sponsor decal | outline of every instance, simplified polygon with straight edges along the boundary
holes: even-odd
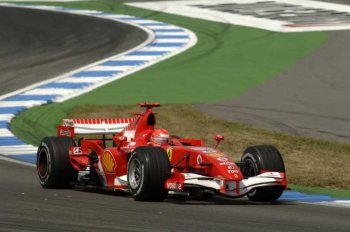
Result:
[[[166,152],[168,156],[170,162],[172,159],[172,149],[171,148],[167,148]]]
[[[210,156],[215,158],[224,156],[224,154],[220,153],[210,153],[212,154],[207,154]]]
[[[72,131],[68,130],[61,129],[59,135],[60,133],[60,137],[61,136],[71,137],[71,132]]]
[[[222,162],[218,164],[222,166],[231,165],[235,165],[235,163],[231,162]]]
[[[115,161],[113,156],[109,151],[105,151],[102,156],[102,164],[106,173],[111,174],[115,174],[115,168],[116,166]]]
[[[237,174],[238,172],[238,170],[228,170],[228,173],[231,174]]]
[[[202,152],[206,154],[209,154],[217,152],[218,151],[214,149],[209,147],[201,147],[189,146],[188,148],[192,150],[198,151]]]
[[[136,142],[131,142],[127,144],[128,145],[124,147],[124,151],[127,152],[131,152],[131,150],[135,149]]]
[[[181,183],[175,182],[169,182],[171,183],[167,183],[167,189],[176,191],[180,191],[182,190],[182,186]]]
[[[129,146],[135,146],[136,144],[136,142],[131,142],[130,141]]]
[[[217,160],[224,162],[228,161],[228,158],[224,157],[218,157]]]
[[[200,165],[203,161],[202,157],[203,156],[199,155],[197,157],[197,164]]]
[[[63,125],[67,127],[73,127],[74,126],[74,122],[73,119],[63,119]]]
[[[261,176],[267,177],[280,178],[284,178],[284,174],[283,173],[275,172],[265,172],[260,175]]]
[[[82,154],[82,152],[81,147],[74,147],[73,150],[73,154],[78,155],[78,154]]]

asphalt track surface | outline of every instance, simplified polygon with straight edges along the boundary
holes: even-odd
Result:
[[[112,193],[79,189],[58,190],[42,189],[38,183],[35,168],[3,161],[0,164],[0,231],[119,231],[251,231],[318,231],[349,231],[350,225],[349,217],[350,213],[349,209],[295,203],[291,202],[283,202],[272,204],[264,204],[252,203],[246,200],[216,198],[209,200],[201,200],[169,199],[164,202],[136,202],[129,196],[122,196]]]
[[[250,90],[238,97],[213,104],[201,104],[197,105],[198,109],[226,120],[240,122],[252,125],[260,128],[302,136],[306,136],[349,143],[350,139],[350,80],[349,76],[350,70],[349,62],[350,58],[349,44],[350,38],[350,30],[338,31],[328,32],[328,41],[315,51],[275,78]],[[347,0],[329,1],[339,3],[350,4]]]
[[[350,227],[349,217],[350,213],[349,209],[321,206],[291,202],[281,202],[273,204],[264,204],[252,203],[246,200],[236,200],[217,198],[210,200],[197,201],[193,200],[175,200],[169,199],[162,203],[135,202],[130,196],[120,196],[106,192],[76,189],[64,190],[65,189],[54,190],[42,189],[38,183],[35,168],[0,160],[0,231],[125,231],[282,231],[348,231]],[[40,28],[22,26],[33,17],[44,13],[26,11],[25,17],[13,17],[13,20],[21,20],[11,26],[1,26],[13,32],[16,37],[8,40],[13,44],[13,49],[21,45],[23,49],[15,50],[22,55],[7,52],[14,58],[0,61],[2,66],[18,57],[18,62],[26,68],[26,80],[19,81],[14,87],[19,88],[42,79],[36,79],[36,72],[43,72],[40,76],[44,79],[101,58],[97,54],[103,57],[103,51],[111,52],[101,47],[101,52],[91,52],[88,60],[84,55],[74,57],[72,49],[78,44],[71,44],[73,48],[68,45],[57,48],[55,40],[61,37],[52,32],[55,36],[50,39],[52,27],[48,26],[45,32],[32,34],[31,30]],[[35,54],[36,49],[22,50],[27,46],[31,47],[30,43],[36,44],[34,36],[45,34],[48,42],[36,47],[41,51]],[[12,68],[5,69],[1,67],[1,78],[9,76],[11,72],[16,74],[15,61]],[[65,55],[59,56],[59,60],[44,58],[58,51]],[[16,40],[28,34],[34,37],[26,39],[26,46]],[[63,28],[61,36],[65,36],[67,30],[73,32],[79,28]],[[94,31],[89,41],[96,42],[97,38],[92,37],[100,35]],[[47,16],[47,20],[58,20],[60,13],[53,17]],[[78,34],[82,39],[87,37],[82,32]],[[10,91],[1,84],[2,91]],[[41,66],[39,62],[47,60],[43,64],[46,68]],[[80,22],[91,19],[82,17]],[[10,36],[2,30],[2,35]],[[126,50],[126,46],[117,49]],[[16,81],[9,77],[8,81]],[[71,26],[72,22],[64,25]],[[0,12],[1,16],[7,12]],[[6,16],[3,20],[10,20]],[[3,39],[0,46],[7,47],[3,45]],[[21,83],[27,80],[30,83]],[[18,66],[17,69],[25,69]],[[123,34],[119,31],[118,35]]]
[[[38,10],[4,7],[0,7],[0,95],[8,93],[38,82],[44,80],[51,78],[104,58],[126,51],[145,41],[148,35],[142,30],[129,25],[108,20],[62,13],[42,11]]]

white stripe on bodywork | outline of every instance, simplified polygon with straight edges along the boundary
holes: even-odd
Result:
[[[124,176],[116,177],[114,181],[114,185],[116,185],[127,186],[128,184],[127,179],[127,175],[122,175]]]
[[[100,177],[102,177],[102,181],[104,186],[106,186],[107,182],[107,179],[103,169],[102,164],[99,156],[98,159],[98,166],[99,170],[96,170]]]
[[[74,130],[75,134],[114,134],[118,133],[124,129],[128,124],[129,123],[124,123],[108,124],[104,123],[98,124],[79,124],[75,123],[74,126]]]

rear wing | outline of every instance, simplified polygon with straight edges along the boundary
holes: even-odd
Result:
[[[136,119],[132,118],[92,118],[90,119],[63,119],[63,124],[58,126],[57,135],[60,136],[73,137],[77,134],[116,134],[120,132],[132,122]]]

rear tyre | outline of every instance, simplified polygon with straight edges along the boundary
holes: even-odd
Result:
[[[69,155],[69,146],[75,146],[74,139],[67,137],[45,137],[41,142],[37,152],[37,171],[40,183],[43,188],[59,188],[72,187],[77,179],[78,171],[74,169],[70,162]]]
[[[243,170],[242,170],[245,177],[252,177],[261,174],[262,170],[268,171],[285,172],[285,168],[284,163],[282,157],[280,153],[274,146],[268,145],[263,145],[257,146],[248,147],[244,152],[241,159],[244,164]],[[260,201],[265,202],[274,201],[278,199],[282,194],[284,190],[284,186],[270,186],[264,187],[257,188],[247,194],[248,198],[253,201]]]
[[[138,201],[163,201],[167,196],[168,192],[164,186],[165,182],[170,176],[171,167],[170,164],[169,159],[164,149],[160,147],[140,147],[135,149],[130,158],[128,165],[128,169],[127,176],[129,188],[134,199]]]

